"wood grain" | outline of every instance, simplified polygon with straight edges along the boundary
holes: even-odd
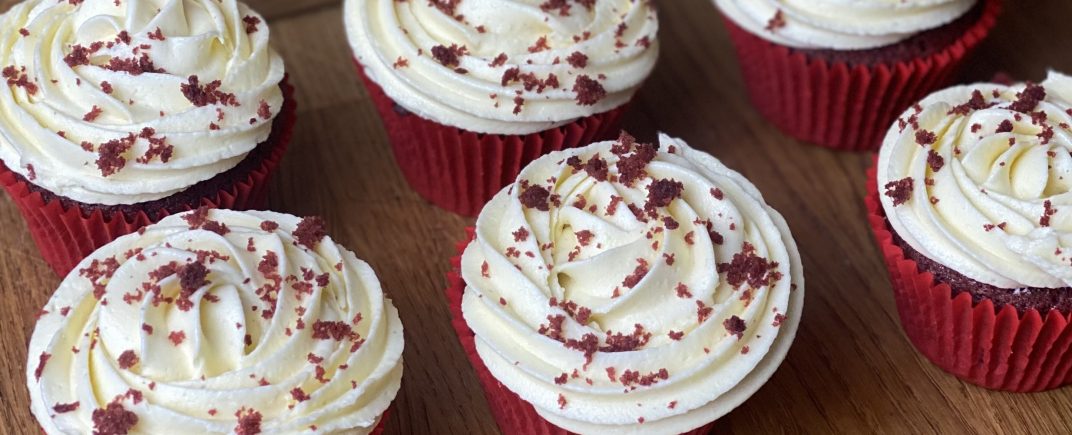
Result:
[[[882,262],[868,232],[862,202],[868,154],[840,154],[797,143],[776,131],[750,107],[729,41],[710,0],[661,1],[661,63],[638,97],[625,125],[640,138],[649,139],[662,130],[710,152],[751,179],[789,222],[803,253],[808,293],[800,334],[781,369],[750,401],[718,422],[717,433],[1072,433],[1072,389],[1025,395],[992,392],[966,384],[932,366],[915,351],[902,334]],[[443,288],[453,246],[470,222],[432,207],[409,190],[396,167],[377,116],[353,70],[338,0],[262,0],[249,2],[270,20],[275,46],[282,52],[298,94],[300,116],[292,147],[274,184],[271,208],[299,215],[320,214],[331,222],[331,234],[372,264],[400,311],[406,330],[404,384],[387,427],[387,433],[498,433],[476,379],[451,330]],[[0,434],[37,433],[24,384],[25,349],[37,312],[59,282],[40,259],[15,206],[5,198],[0,204],[0,319]],[[962,80],[985,80],[1000,71],[1021,79],[1042,80],[1047,68],[1072,71],[1067,45],[1072,39],[1072,3],[1062,0],[1038,0],[1013,4],[991,37],[963,71]]]

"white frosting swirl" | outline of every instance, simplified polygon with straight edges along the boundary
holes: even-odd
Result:
[[[269,137],[271,122],[282,106],[283,98],[279,85],[285,73],[281,57],[268,45],[269,31],[262,19],[244,4],[231,0],[166,1],[162,0],[86,0],[82,1],[28,0],[14,6],[0,20],[0,67],[8,67],[8,92],[0,92],[0,159],[10,168],[51,192],[88,204],[130,204],[164,198],[236,166],[256,145]],[[202,88],[219,79],[217,103],[196,106],[182,91],[194,75]],[[125,161],[121,168],[106,157],[100,165],[102,151],[107,156],[118,154]],[[156,144],[141,135],[149,129]],[[26,86],[16,83],[24,74]]]
[[[883,207],[894,230],[903,240],[920,253],[972,279],[1001,288],[1055,288],[1072,286],[1072,128],[1072,77],[1053,72],[1041,85],[1002,86],[990,83],[954,87],[933,94],[902,116],[885,137],[878,161],[878,181]]]
[[[190,229],[196,211],[168,217],[139,234],[123,236],[86,258],[61,284],[44,309],[30,342],[27,378],[33,412],[46,434],[82,434],[101,427],[105,408],[113,407],[112,419],[136,417],[130,433],[234,433],[241,425],[249,435],[256,419],[261,433],[298,433],[316,427],[317,433],[370,433],[399,390],[402,368],[403,330],[396,310],[383,293],[372,269],[326,236],[308,250],[308,229],[294,216],[275,213],[211,210],[200,229]],[[227,226],[222,236],[214,221]],[[199,264],[208,274],[197,274]]]
[[[467,324],[475,332],[478,355],[498,380],[533,406],[547,420],[570,431],[585,433],[681,433],[714,421],[743,402],[769,378],[781,362],[795,336],[804,296],[802,267],[796,245],[783,218],[766,204],[752,183],[707,154],[693,149],[681,141],[661,136],[661,146],[642,177],[631,183],[637,157],[644,145],[625,155],[614,141],[545,155],[525,168],[516,182],[496,195],[478,217],[476,239],[465,249],[461,265],[466,286],[462,308]],[[610,173],[573,169],[595,159],[606,161]],[[547,212],[532,207],[541,189],[549,193]]]
[[[368,77],[379,85],[390,98],[408,110],[432,121],[480,133],[525,134],[541,131],[584,117],[610,110],[627,102],[652,70],[658,56],[658,23],[653,6],[647,0],[563,0],[559,6],[548,7],[552,2],[541,0],[462,0],[446,1],[346,0],[344,15],[350,45]],[[457,62],[436,56],[436,52],[456,46]],[[509,79],[512,69],[522,77]]]
[[[777,44],[798,48],[848,50],[868,49],[892,45],[924,31],[940,27],[957,19],[973,7],[977,0],[715,0],[716,4],[726,16],[742,27],[754,34]]]

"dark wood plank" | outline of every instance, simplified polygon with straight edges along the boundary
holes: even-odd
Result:
[[[251,0],[245,2],[263,16],[269,20],[277,20],[327,8],[333,8],[340,3],[336,0]],[[341,15],[339,19],[341,22]]]
[[[992,392],[963,383],[932,366],[915,351],[901,332],[884,268],[866,226],[862,204],[864,173],[871,160],[869,154],[843,154],[803,145],[779,133],[759,117],[746,98],[729,41],[710,0],[676,0],[661,3],[663,54],[659,67],[633,105],[626,126],[639,137],[649,139],[662,130],[710,152],[751,179],[787,218],[804,255],[808,294],[801,331],[785,364],[757,395],[718,423],[718,433],[1072,433],[1072,390],[1023,395]],[[332,234],[373,265],[401,313],[406,330],[406,370],[402,389],[387,427],[388,433],[497,433],[475,377],[449,327],[449,315],[442,292],[454,245],[470,222],[429,206],[408,189],[395,165],[379,121],[355,75],[337,0],[257,0],[250,3],[271,20],[275,45],[285,57],[300,103],[300,118],[292,147],[274,184],[272,208],[296,214],[321,214],[330,221]],[[0,422],[0,434],[36,433],[23,380],[26,346],[36,312],[59,282],[39,258],[20,216],[9,200],[1,200],[0,209],[0,297]],[[1072,31],[1063,21],[1072,14],[1072,4],[1061,0],[1038,0],[1011,10],[961,75],[964,81],[986,80],[999,70],[1019,79],[1042,80],[1048,67],[1072,72],[1072,58],[1064,53]]]

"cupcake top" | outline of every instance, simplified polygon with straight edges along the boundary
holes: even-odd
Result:
[[[496,195],[478,217],[475,240],[466,248],[460,265],[466,286],[462,307],[465,320],[475,333],[478,354],[495,378],[532,405],[549,422],[578,433],[618,431],[652,433],[681,433],[714,421],[744,401],[770,377],[785,355],[795,335],[803,300],[803,275],[797,247],[782,217],[765,203],[755,186],[708,154],[692,149],[682,142],[662,135],[659,146],[641,144],[624,134],[619,140],[548,154],[524,168],[517,181]]]
[[[130,204],[164,198],[236,166],[259,143],[269,136],[272,121],[284,102],[279,85],[284,75],[283,61],[269,45],[269,30],[263,19],[244,4],[231,0],[90,0],[78,1],[28,0],[13,7],[0,18],[0,67],[10,91],[0,94],[0,158],[7,167],[48,191],[80,202],[105,205]]]
[[[954,87],[933,94],[906,112],[890,130],[885,139],[878,160],[878,184],[884,210],[895,233],[919,253],[976,281],[1007,289],[1028,287],[1055,288],[1072,286],[1072,145],[1072,77],[1052,72],[1043,83],[1011,86],[980,84]]]
[[[368,77],[399,105],[425,119],[475,132],[497,134],[526,134],[546,130],[586,116],[608,111],[626,103],[653,69],[658,53],[657,33],[658,24],[654,7],[649,0],[438,0],[432,1],[346,0],[344,13],[347,32],[355,55]]]
[[[952,22],[967,12],[976,4],[976,0],[715,0],[716,5],[729,18],[752,33],[777,44],[798,48],[809,49],[858,50],[892,45],[924,31],[940,27]]]
[[[45,433],[225,433],[371,432],[399,389],[402,369],[403,330],[398,316],[369,266],[325,235],[321,220],[274,213],[201,209],[168,217],[138,233],[119,238],[86,258],[61,284],[41,313],[30,343],[27,377],[33,412]]]

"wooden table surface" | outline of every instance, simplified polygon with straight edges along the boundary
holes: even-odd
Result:
[[[750,178],[788,221],[803,254],[808,293],[800,332],[783,366],[753,398],[718,422],[717,433],[1072,433],[1072,388],[1037,394],[1011,394],[988,391],[960,381],[933,366],[913,349],[901,331],[885,270],[863,216],[864,174],[871,155],[836,153],[798,143],[775,130],[750,107],[727,35],[710,0],[665,0],[660,3],[662,54],[658,68],[638,96],[624,125],[640,139],[653,140],[656,131],[665,131],[709,152]],[[344,32],[339,0],[251,0],[251,5],[269,18],[274,44],[284,57],[299,98],[299,118],[291,148],[273,185],[271,208],[299,215],[321,215],[329,221],[331,234],[372,264],[401,313],[406,332],[405,375],[386,433],[497,433],[476,377],[453,334],[443,287],[454,245],[471,222],[435,208],[410,191],[395,164],[375,110],[354,72]],[[17,209],[6,197],[0,201],[0,419],[0,434],[37,433],[24,383],[27,344],[34,325],[34,316],[60,281],[40,259]],[[1042,80],[1048,67],[1071,73],[1072,3],[1065,0],[1016,1],[963,74],[964,81],[985,80],[1000,70],[1020,79]]]

